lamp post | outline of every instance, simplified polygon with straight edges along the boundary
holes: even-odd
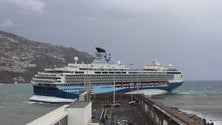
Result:
[[[131,89],[131,102],[132,100],[132,90],[134,83],[132,83],[132,75],[131,77],[131,81],[130,85]],[[130,64],[130,69],[131,69],[133,64]]]
[[[115,104],[115,71],[114,74],[114,78],[113,76],[114,80],[113,78],[114,82],[114,86],[113,97],[113,104]]]

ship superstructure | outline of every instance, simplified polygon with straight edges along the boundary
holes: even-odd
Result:
[[[142,93],[146,95],[150,95],[164,93],[171,91],[176,88],[180,86],[183,82],[183,75],[181,71],[177,71],[177,69],[173,68],[171,64],[167,66],[162,66],[155,58],[151,65],[145,65],[143,69],[131,69],[125,65],[121,64],[121,62],[115,60],[110,53],[107,53],[104,49],[96,47],[97,52],[95,55],[95,60],[90,64],[78,63],[78,57],[74,57],[75,63],[71,63],[66,67],[61,68],[45,69],[44,72],[38,72],[32,80],[33,90],[34,95],[30,99],[31,101],[44,102],[54,103],[63,102],[71,102],[75,99],[79,97],[80,94],[86,91],[91,90],[94,92],[90,94],[113,93],[111,92],[130,94]]]

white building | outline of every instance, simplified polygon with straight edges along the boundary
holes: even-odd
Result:
[[[96,123],[92,123],[91,117],[92,119],[92,102],[81,102],[77,101],[70,105],[66,105],[62,106],[59,108],[37,119],[25,125],[96,125]]]

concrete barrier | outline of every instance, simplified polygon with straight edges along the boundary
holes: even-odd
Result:
[[[154,124],[159,125],[203,125],[203,120],[200,118],[196,116],[195,118],[190,115],[180,111],[176,108],[173,108],[165,105],[150,98],[145,96],[146,95],[139,95],[138,94],[137,99],[139,102],[139,104],[144,111],[145,111],[148,116],[153,122]]]

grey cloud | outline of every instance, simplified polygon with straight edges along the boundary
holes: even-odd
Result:
[[[30,9],[35,12],[42,13],[44,8],[45,8],[45,3],[43,1],[39,0],[5,0],[7,1],[17,5],[24,9],[28,8],[29,9]],[[25,10],[22,11],[25,12]]]
[[[14,22],[9,19],[5,19],[7,20],[2,20],[4,21],[0,22],[0,29],[4,29],[15,26]]]
[[[73,47],[82,51],[86,51],[92,54],[95,52],[94,47],[98,45],[105,48],[115,56],[117,60],[121,60],[125,64],[134,64],[133,67],[140,68],[144,65],[150,62],[154,56],[164,64],[172,63],[175,66],[184,71],[186,79],[221,79],[222,77],[219,76],[221,68],[217,66],[222,65],[222,59],[219,53],[222,53],[220,48],[222,45],[221,41],[222,23],[222,1],[218,0],[67,0],[63,1],[59,0],[44,0],[46,1],[39,1],[44,3],[44,7],[42,7],[42,14],[37,11],[25,15],[18,12],[22,5],[14,4],[9,6],[9,2],[0,5],[0,12],[1,18],[13,20],[17,27],[6,28],[7,31],[11,31],[28,38],[34,40],[49,42],[56,44]],[[31,6],[23,5],[27,9],[33,11]],[[212,72],[218,75],[211,75]]]

